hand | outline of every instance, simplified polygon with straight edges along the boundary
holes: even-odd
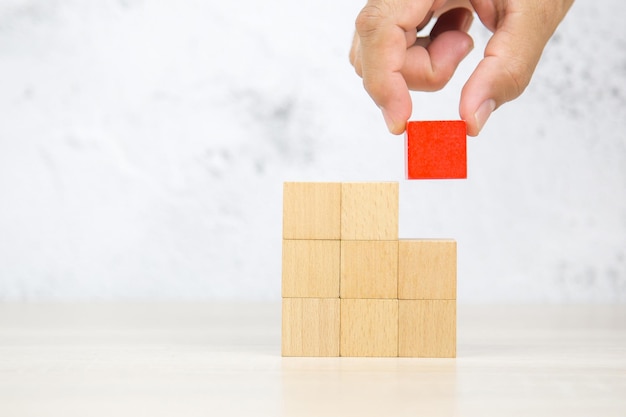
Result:
[[[434,91],[443,88],[452,76],[459,63],[473,49],[473,41],[467,33],[472,22],[472,8],[482,22],[493,34],[486,46],[484,56],[462,89],[460,104],[460,117],[466,121],[470,137],[478,135],[491,113],[502,104],[518,97],[528,85],[546,44],[572,4],[572,0],[370,0],[357,17],[355,34],[349,58],[356,71],[363,79],[365,89],[381,109],[390,133],[402,134],[413,110],[409,90]],[[434,15],[439,17],[428,37],[417,37],[419,30],[425,26]]]

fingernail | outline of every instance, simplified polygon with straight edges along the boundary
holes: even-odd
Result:
[[[482,103],[474,114],[474,116],[479,132],[481,131],[490,116],[496,107],[496,102],[492,99],[488,99]]]

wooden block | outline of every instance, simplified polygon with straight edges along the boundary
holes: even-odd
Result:
[[[339,298],[340,272],[340,241],[336,240],[283,240],[282,287],[282,297]]]
[[[282,356],[339,356],[340,324],[340,300],[336,298],[283,298],[282,305]]]
[[[464,121],[408,121],[406,131],[406,171],[407,179],[440,179],[467,178],[466,125]]]
[[[340,239],[341,197],[341,183],[319,183],[285,182],[283,196],[283,239]]]
[[[340,351],[341,356],[394,357],[398,355],[398,300],[394,299],[341,299],[341,328]]]
[[[398,213],[399,209],[398,182],[384,183],[343,183],[341,194],[341,240],[398,240]]]
[[[408,240],[399,240],[398,285],[398,299],[456,299],[457,253],[456,241],[447,239],[430,239]]]
[[[341,242],[341,269],[340,292],[341,298],[397,298],[398,268],[398,241],[356,241],[346,240]]]
[[[456,300],[399,300],[399,357],[417,357],[450,358],[456,357]]]

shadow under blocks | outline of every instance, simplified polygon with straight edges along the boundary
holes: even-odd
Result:
[[[282,304],[282,356],[406,357],[456,357],[456,241],[447,239],[398,239],[399,186],[394,182],[335,183],[288,182],[284,184],[283,201]]]

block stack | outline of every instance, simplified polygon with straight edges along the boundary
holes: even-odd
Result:
[[[456,242],[452,240],[430,239],[398,240],[398,183],[285,183],[283,196],[282,333],[282,355],[290,356],[456,357]]]

